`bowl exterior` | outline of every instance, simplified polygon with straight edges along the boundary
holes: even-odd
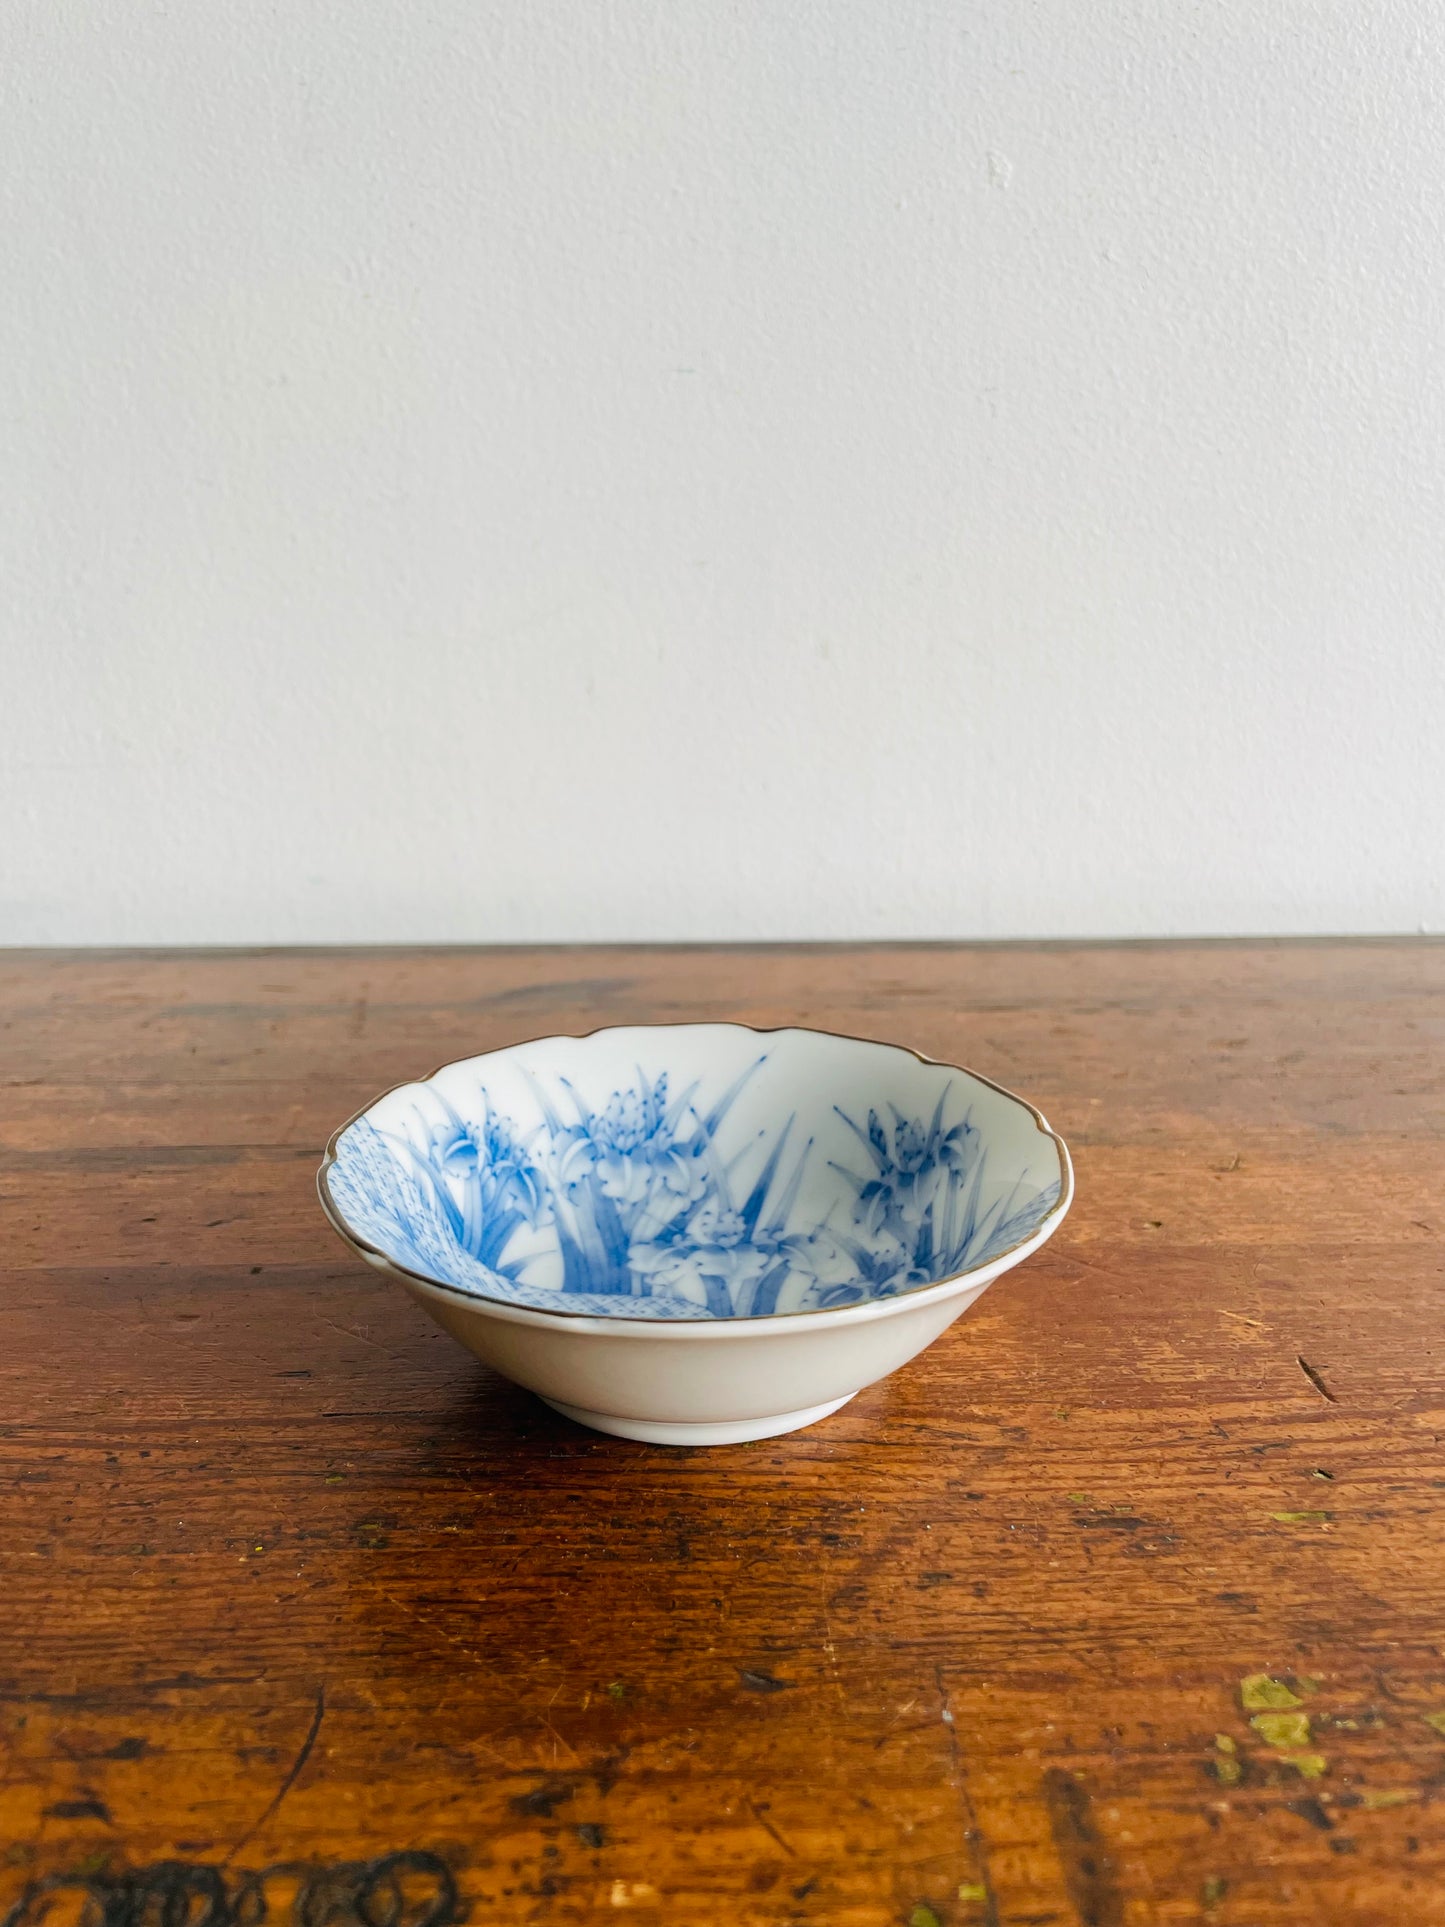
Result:
[[[712,1326],[656,1325],[607,1320],[558,1319],[541,1313],[525,1320],[494,1305],[402,1276],[400,1281],[435,1320],[473,1354],[513,1381],[593,1422],[605,1417],[618,1422],[603,1428],[643,1437],[630,1426],[707,1427],[757,1425],[745,1436],[766,1436],[793,1426],[761,1423],[836,1405],[889,1374],[927,1347],[979,1298],[997,1271],[922,1295],[892,1299],[872,1318],[813,1316],[783,1322]]]

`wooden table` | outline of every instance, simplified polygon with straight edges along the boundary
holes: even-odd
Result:
[[[1342,944],[0,955],[0,1184],[3,1188],[0,1901],[15,1927],[451,1927],[451,1923],[636,1922],[641,1927],[999,1927],[1445,1923],[1445,947],[1423,942]],[[598,1022],[728,1016],[839,1027],[966,1062],[1038,1101],[1075,1150],[1079,1199],[1061,1234],[921,1359],[810,1432],[704,1453],[645,1447],[581,1432],[476,1364],[328,1231],[313,1195],[318,1150],[333,1126],[379,1089],[446,1058]]]

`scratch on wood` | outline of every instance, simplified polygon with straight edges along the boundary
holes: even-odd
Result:
[[[379,1595],[399,1611],[406,1613],[460,1651],[474,1667],[496,1680],[496,1672],[483,1655],[450,1630],[437,1618],[424,1612],[415,1601],[409,1603],[382,1589]],[[545,1711],[535,1716],[557,1746],[571,1755],[574,1766],[581,1766],[581,1757],[573,1746],[562,1736],[545,1716]],[[477,1734],[468,1743],[473,1748],[481,1748],[507,1770],[511,1770],[511,1763],[508,1756]],[[519,1691],[511,1694],[515,1704],[525,1712],[525,1699]]]
[[[1318,1371],[1301,1355],[1297,1355],[1297,1364],[1303,1373],[1324,1399],[1332,1404],[1338,1402],[1336,1396],[1329,1390]]]
[[[956,1720],[941,1665],[935,1665],[935,1680],[941,1704],[941,1713],[948,1737],[952,1776],[959,1798],[965,1826],[965,1839],[984,1893],[985,1927],[1000,1927],[999,1908],[989,1869],[986,1849],[967,1784]]]
[[[339,1334],[350,1337],[366,1344],[387,1356],[400,1360],[401,1355],[370,1337],[366,1332],[325,1317],[321,1321]]]
[[[325,1712],[325,1687],[323,1682],[318,1684],[315,1707],[309,1729],[291,1767],[271,1801],[250,1829],[237,1840],[220,1864],[227,1865],[251,1839],[255,1837],[274,1816],[306,1765],[318,1736]]]
[[[846,1703],[847,1695],[841,1678],[836,1645],[834,1639],[826,1589],[820,1577],[819,1582],[820,1611],[823,1623],[824,1635],[822,1643],[827,1662],[829,1676],[838,1697]]]

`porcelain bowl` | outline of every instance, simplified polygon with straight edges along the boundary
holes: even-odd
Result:
[[[1067,1148],[1033,1107],[974,1073],[927,1060],[904,1048],[816,1031],[715,1023],[621,1028],[534,1040],[449,1065],[379,1097],[332,1138],[317,1180],[322,1204],[335,1229],[366,1261],[396,1277],[445,1329],[487,1363],[580,1423],[625,1437],[670,1444],[715,1444],[773,1436],[817,1421],[927,1347],[1000,1275],[1037,1249],[1058,1227],[1073,1195]]]

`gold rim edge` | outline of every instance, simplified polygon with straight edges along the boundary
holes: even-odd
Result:
[[[372,1253],[394,1274],[448,1294],[464,1303],[533,1313],[542,1318],[562,1318],[639,1326],[648,1330],[768,1328],[792,1319],[841,1315],[936,1292],[997,1266],[1016,1251],[1046,1242],[1071,1206],[1075,1187],[1072,1160],[1065,1141],[1032,1102],[980,1072],[926,1054],[909,1045],[808,1025],[753,1026],[725,1019],[700,1019],[694,1024],[603,1024],[584,1032],[546,1032],[467,1057],[447,1059],[423,1076],[401,1079],[354,1112],[329,1136],[316,1177],[318,1200],[333,1231],[353,1250]],[[1030,1235],[984,1262],[942,1279],[909,1288],[890,1297],[842,1307],[812,1307],[796,1312],[727,1319],[712,1318],[652,1320],[625,1313],[610,1314],[523,1306],[433,1278],[404,1265],[350,1227],[331,1196],[327,1175],[336,1162],[336,1145],[347,1130],[392,1095],[412,1085],[427,1084],[448,1068],[530,1045],[554,1041],[584,1041],[611,1031],[729,1026],[763,1038],[797,1031],[904,1052],[923,1065],[960,1072],[1027,1110],[1040,1134],[1053,1142],[1060,1162],[1061,1196]]]

